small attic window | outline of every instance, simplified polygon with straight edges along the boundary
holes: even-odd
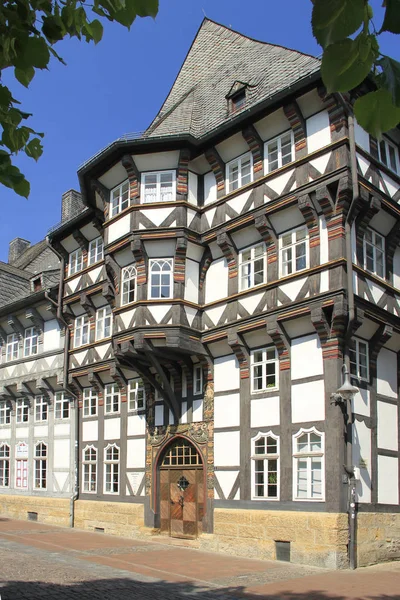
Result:
[[[32,281],[33,291],[36,292],[40,291],[42,288],[42,284],[40,276]]]
[[[246,91],[247,90],[243,89],[234,94],[230,99],[230,112],[234,113],[238,111],[244,107],[246,103]]]

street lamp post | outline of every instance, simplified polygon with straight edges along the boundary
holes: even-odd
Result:
[[[349,526],[349,565],[350,569],[356,569],[355,543],[356,525],[356,494],[355,469],[352,458],[352,408],[351,403],[356,393],[360,390],[351,384],[347,364],[342,364],[342,372],[343,382],[336,392],[331,395],[331,402],[344,408],[343,409],[345,419],[347,435],[346,454],[346,463],[344,466],[347,476],[348,486],[348,504]]]

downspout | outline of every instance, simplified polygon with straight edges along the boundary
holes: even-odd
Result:
[[[78,398],[69,386],[67,374],[68,372],[68,359],[70,344],[69,326],[62,314],[62,300],[64,292],[64,283],[65,261],[64,257],[54,249],[47,236],[46,241],[49,247],[56,253],[60,260],[60,265],[61,273],[58,292],[58,302],[55,302],[45,291],[45,296],[57,309],[57,319],[64,324],[66,333],[64,347],[63,373],[64,379],[64,389],[74,398],[75,408],[74,435],[74,478],[73,493],[70,498],[70,527],[74,528],[75,512],[75,503],[79,496],[79,435]]]
[[[354,113],[346,102],[341,93],[339,93],[335,95],[343,107],[347,117],[350,153],[350,162],[352,186],[352,200],[345,221],[345,237],[347,284],[348,312],[348,321],[344,339],[344,363],[350,373],[350,361],[349,344],[352,334],[353,326],[355,319],[355,310],[353,276],[353,263],[351,233],[352,219],[355,206],[359,198],[359,188],[357,164],[354,122]],[[352,412],[351,399],[347,399],[346,404],[346,430],[347,434],[346,455],[346,463],[345,468],[348,478],[348,503],[349,525],[349,565],[350,569],[356,569],[356,503],[355,505],[356,492],[352,451],[353,417]]]

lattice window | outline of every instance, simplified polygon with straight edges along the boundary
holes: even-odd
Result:
[[[169,446],[165,454],[162,463],[163,466],[198,466],[203,465],[199,454],[194,446],[185,440],[180,440]]]

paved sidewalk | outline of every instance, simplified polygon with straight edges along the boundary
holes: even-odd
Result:
[[[233,557],[221,554],[209,553],[169,544],[168,538],[147,541],[113,537],[98,533],[93,533],[47,526],[41,524],[0,518],[0,600],[38,600],[54,598],[58,600],[132,600],[164,600],[181,599],[194,596],[199,600],[223,600],[238,598],[250,600],[381,600],[400,600],[400,563],[393,563],[351,571],[331,571],[279,562],[263,561]]]

